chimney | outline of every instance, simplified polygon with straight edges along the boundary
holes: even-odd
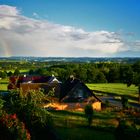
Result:
[[[70,75],[70,81],[73,82],[75,78],[74,79],[74,75]]]

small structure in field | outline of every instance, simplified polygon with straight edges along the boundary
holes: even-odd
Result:
[[[46,95],[50,90],[54,90],[54,93],[56,97],[59,97],[60,91],[60,83],[55,76],[12,76],[11,78],[10,76],[8,88],[10,90],[15,89],[19,89],[23,91],[24,93],[30,91],[28,90],[33,90],[37,91],[39,90],[43,90],[43,91]]]

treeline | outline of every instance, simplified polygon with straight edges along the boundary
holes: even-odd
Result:
[[[56,64],[52,63],[52,64],[43,63],[39,62],[33,63],[29,62],[25,63],[16,62],[9,62],[5,63],[9,65],[6,66],[3,61],[3,63],[1,62],[0,68],[1,66],[0,74],[0,78],[3,78],[11,76],[22,75],[26,73],[21,73],[20,69],[28,69],[29,72],[25,74],[30,75],[41,75],[43,76],[52,75],[56,76],[59,80],[63,82],[64,81],[71,75],[73,75],[77,78],[78,78],[84,82],[89,83],[126,83],[128,84],[129,82],[132,83],[133,77],[139,77],[140,73],[140,61],[138,61],[132,64],[128,63],[105,63],[107,62],[99,63],[71,63],[63,62]],[[12,71],[10,71],[10,67],[12,67]]]
[[[42,68],[36,69],[37,70],[32,69],[29,71],[29,75],[54,75],[60,80],[63,82],[64,81],[71,75],[73,75],[77,78],[78,78],[84,82],[89,83],[128,83],[128,80],[132,79],[133,75],[140,74],[140,61],[139,61],[132,64],[114,63],[74,63],[65,63],[51,66],[46,68]]]

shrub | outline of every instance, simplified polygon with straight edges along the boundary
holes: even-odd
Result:
[[[124,120],[120,120],[119,123],[118,127],[117,127],[115,132],[116,140],[123,140],[127,139],[128,140],[133,140],[131,139],[135,140],[138,140],[140,138],[139,135],[138,131],[135,125],[133,124],[129,125],[131,124],[126,124],[128,123]]]
[[[121,100],[123,109],[127,109],[128,107],[128,98],[124,96],[122,96]]]
[[[4,112],[3,113],[0,117],[0,131],[3,132],[0,139],[4,139],[6,138],[8,140],[8,139],[15,140],[30,140],[30,135],[29,131],[25,128],[25,124],[22,122],[20,122],[16,115],[17,114],[10,114],[10,115]]]
[[[30,133],[32,138],[32,140],[39,140],[45,138],[43,137],[50,139],[56,139],[51,137],[55,137],[55,134],[54,134],[52,121],[51,114],[43,108],[42,109],[41,102],[44,96],[43,95],[41,92],[36,92],[36,95],[35,92],[30,92],[26,94],[24,94],[21,92],[14,92],[8,95],[6,104],[10,105],[7,108],[10,113],[16,113],[19,119],[24,122]]]
[[[93,108],[91,104],[87,104],[85,107],[85,111],[84,109],[85,112],[85,115],[87,119],[88,123],[88,126],[91,126],[93,117]]]

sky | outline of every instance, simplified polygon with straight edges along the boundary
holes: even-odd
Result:
[[[140,57],[140,13],[140,0],[0,0],[0,57],[7,56],[5,57],[14,56],[24,56],[59,57],[125,57]]]

